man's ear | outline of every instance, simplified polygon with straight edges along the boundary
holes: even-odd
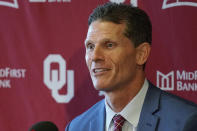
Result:
[[[145,64],[150,54],[151,47],[149,43],[145,42],[141,44],[137,47],[136,48],[136,52],[137,50],[136,55],[136,61],[137,65],[141,65]]]

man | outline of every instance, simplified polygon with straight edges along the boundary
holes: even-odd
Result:
[[[86,55],[86,61],[94,86],[96,90],[103,91],[105,95],[105,99],[100,101],[87,111],[70,122],[66,127],[66,131],[142,131],[193,131],[197,130],[197,106],[189,102],[163,91],[156,87],[146,80],[144,69],[145,68],[145,64],[149,56],[151,48],[152,27],[149,18],[143,10],[129,5],[110,3],[108,3],[101,6],[98,6],[89,17],[89,27],[86,40],[85,39]]]

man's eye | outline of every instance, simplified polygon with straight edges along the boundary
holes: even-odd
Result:
[[[88,44],[87,47],[87,49],[94,49],[95,46],[92,44]]]
[[[107,47],[110,48],[111,48],[115,45],[112,43],[107,43]]]

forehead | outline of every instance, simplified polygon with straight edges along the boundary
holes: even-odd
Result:
[[[88,29],[86,40],[86,41],[90,40],[107,39],[119,39],[124,36],[125,26],[126,28],[125,24],[116,24],[112,22],[104,21],[97,21],[99,20],[92,22]]]

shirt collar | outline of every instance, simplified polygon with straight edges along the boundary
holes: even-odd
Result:
[[[148,89],[148,82],[146,78],[144,82],[144,83],[141,89],[135,97],[125,106],[121,112],[117,113],[114,112],[109,106],[106,101],[106,99],[105,99],[106,115],[106,128],[108,129],[113,117],[114,117],[115,114],[119,114],[121,115],[130,123],[135,127],[137,127],[139,120],[141,111],[143,104],[146,94],[146,93]]]

